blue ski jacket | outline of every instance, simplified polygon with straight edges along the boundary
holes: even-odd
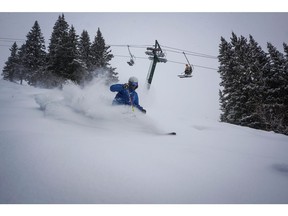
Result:
[[[146,112],[146,111],[143,107],[139,105],[139,100],[138,95],[136,91],[130,88],[126,88],[125,89],[124,84],[115,84],[110,86],[110,91],[114,92],[118,92],[115,97],[112,103],[114,105],[128,105],[133,106],[137,108],[142,112]]]

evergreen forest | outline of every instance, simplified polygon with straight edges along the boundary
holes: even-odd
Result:
[[[87,31],[83,30],[80,36],[76,34],[75,28],[66,22],[64,14],[58,16],[58,18],[53,28],[48,49],[46,52],[45,40],[42,34],[39,23],[36,21],[28,34],[25,42],[20,48],[15,41],[10,50],[11,54],[4,66],[2,73],[3,79],[8,81],[21,83],[25,81],[32,86],[46,88],[61,88],[66,82],[72,82],[82,86],[96,77],[105,77],[107,84],[118,81],[118,74],[109,62],[114,57],[111,52],[110,47],[105,44],[105,41],[99,28],[93,41],[92,42]]]
[[[219,91],[221,112],[220,121],[267,131],[272,131],[288,135],[288,46],[283,42],[284,54],[279,51],[271,43],[267,42],[267,52],[263,51],[261,47],[250,34],[248,39],[242,36],[238,37],[233,31],[229,42],[222,37],[219,47],[219,54],[218,59],[220,64],[218,70],[221,80],[220,84],[221,90]]]

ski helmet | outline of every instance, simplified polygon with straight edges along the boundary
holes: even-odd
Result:
[[[138,83],[138,79],[135,77],[130,77],[128,81],[129,82],[134,82]]]
[[[128,81],[129,85],[130,88],[134,89],[134,90],[138,88],[138,79],[135,77],[130,77]]]

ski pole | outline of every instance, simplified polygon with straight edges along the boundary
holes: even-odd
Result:
[[[134,108],[132,100],[129,89],[127,89],[130,103],[132,110],[132,112],[134,112]]]

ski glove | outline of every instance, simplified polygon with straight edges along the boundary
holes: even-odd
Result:
[[[143,109],[140,111],[144,114],[146,114],[146,110],[144,109]]]
[[[127,83],[123,84],[123,88],[126,89],[130,88],[129,87],[129,85],[130,84]]]

